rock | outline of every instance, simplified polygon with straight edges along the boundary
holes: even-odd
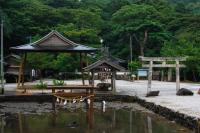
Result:
[[[159,91],[151,91],[145,96],[147,97],[154,96],[158,96],[159,95]]]
[[[200,88],[197,93],[200,95]]]
[[[183,96],[189,96],[193,95],[193,92],[191,90],[184,88],[180,88],[182,89],[179,89],[177,93],[176,94],[176,95]]]
[[[101,91],[108,91],[111,86],[111,83],[98,83],[97,85],[98,89],[96,90]]]
[[[67,127],[71,128],[75,128],[79,126],[79,125],[76,121],[72,121],[74,122],[67,124]]]

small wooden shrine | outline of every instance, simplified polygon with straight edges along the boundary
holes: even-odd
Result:
[[[110,58],[109,54],[105,54],[109,52],[106,52],[103,57],[94,63],[84,68],[85,71],[90,72],[91,72],[91,83],[94,87],[94,74],[97,73],[101,76],[101,79],[102,81],[109,78],[111,79],[111,88],[113,93],[116,93],[116,72],[119,71],[124,71],[122,72],[126,71],[124,67],[120,66],[117,62],[112,60],[114,59]]]

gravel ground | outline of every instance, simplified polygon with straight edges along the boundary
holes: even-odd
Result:
[[[27,102],[2,102],[4,103],[0,103],[0,116],[5,113],[14,114],[18,113],[23,112],[23,114],[40,114],[44,113],[53,112],[53,110],[52,103],[45,103]],[[113,108],[117,110],[121,109],[125,109],[135,111],[146,112],[144,113],[154,114],[154,113],[142,107],[136,103],[130,103],[112,102],[106,102],[106,110],[109,108]],[[86,110],[86,106],[85,103],[80,103],[72,104],[74,103],[69,103],[65,105],[59,105],[57,102],[56,107],[57,105],[56,109],[67,109],[72,111],[74,110],[81,109]],[[97,109],[101,110],[102,108],[102,103],[98,102],[95,102],[94,104],[94,108]]]
[[[181,83],[181,88],[183,88],[183,87],[191,90],[195,93],[194,94],[193,96],[176,96],[176,83],[172,82],[167,82],[153,81],[152,84],[152,90],[159,90],[160,92],[159,96],[155,97],[145,97],[145,96],[147,92],[147,81],[137,81],[133,82],[125,81],[117,81],[117,91],[119,94],[132,95],[132,96],[136,95],[142,99],[144,99],[149,102],[155,103],[156,105],[160,105],[164,107],[166,107],[177,112],[178,112],[189,115],[190,116],[200,118],[200,95],[197,94],[198,89],[200,88],[200,84],[188,83]]]

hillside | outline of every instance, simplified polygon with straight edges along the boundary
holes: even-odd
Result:
[[[103,44],[110,48],[112,54],[125,60],[130,61],[130,52],[132,51],[133,55],[132,59],[137,61],[139,55],[148,56],[188,56],[190,57],[186,63],[187,65],[186,74],[188,73],[191,79],[198,79],[200,74],[200,28],[199,24],[200,3],[196,0],[178,0],[184,3],[178,3],[177,0],[170,0],[171,5],[165,0],[153,0],[149,1],[145,0],[66,0],[6,0],[4,1],[0,1],[0,15],[5,21],[4,26],[5,36],[5,48],[6,54],[10,54],[9,47],[29,43],[30,39],[33,41],[48,33],[54,29],[58,31],[68,38],[78,43],[98,48],[102,46],[100,42],[100,37],[104,40]],[[31,54],[28,59],[33,67],[44,69],[46,64],[48,68],[48,61],[51,60],[53,64],[50,69],[61,70],[59,69],[75,71],[76,61],[70,65],[65,63],[74,60],[78,60],[79,56],[63,55],[58,54],[54,56],[44,55],[39,59],[36,57],[39,55]],[[134,48],[130,49],[130,44]]]

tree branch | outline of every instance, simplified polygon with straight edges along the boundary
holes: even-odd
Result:
[[[148,30],[145,30],[144,36],[143,45],[145,45],[147,41],[148,37]]]
[[[141,43],[140,42],[135,33],[133,35],[137,43]]]

